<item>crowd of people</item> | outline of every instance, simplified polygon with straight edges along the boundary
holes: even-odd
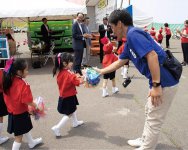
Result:
[[[151,31],[144,30],[134,27],[132,18],[125,10],[114,10],[110,15],[109,19],[105,17],[103,20],[103,24],[99,26],[100,40],[100,61],[103,65],[103,69],[93,68],[104,77],[102,97],[106,97],[109,95],[107,91],[107,82],[109,78],[112,82],[112,94],[116,94],[119,90],[115,82],[116,70],[122,67],[122,75],[126,79],[130,60],[134,64],[138,71],[148,79],[149,83],[149,93],[145,107],[145,123],[142,136],[133,140],[129,140],[127,141],[130,146],[137,147],[136,150],[154,150],[157,144],[161,128],[165,120],[166,115],[177,92],[179,80],[175,79],[169,70],[162,65],[166,58],[166,54],[164,50],[160,45],[163,39],[163,27],[159,31],[158,38],[156,38],[156,33],[154,28],[152,27]],[[72,28],[74,57],[68,53],[58,53],[55,58],[55,62],[53,70],[53,76],[56,76],[57,84],[59,92],[57,111],[63,115],[61,120],[51,128],[55,136],[61,136],[61,129],[71,117],[72,119],[72,126],[77,127],[85,123],[83,121],[77,119],[76,111],[79,104],[77,97],[77,92],[76,87],[84,83],[84,78],[81,67],[82,64],[88,64],[89,58],[92,34],[88,27],[89,21],[88,17],[84,18],[83,13],[78,13]],[[15,59],[11,58],[7,62],[4,70],[0,72],[0,144],[5,142],[10,138],[1,136],[1,132],[3,127],[3,117],[8,115],[8,123],[7,132],[11,134],[14,133],[15,139],[12,146],[12,150],[20,150],[22,139],[24,136],[27,140],[29,148],[33,148],[42,142],[42,138],[33,139],[31,135],[32,124],[28,109],[29,106],[39,109],[37,105],[33,100],[32,92],[29,85],[25,80],[28,73],[28,65],[25,59]],[[185,28],[181,31],[177,31],[182,36],[182,48],[184,52],[184,62],[188,64],[187,48],[188,40],[188,21],[185,21]],[[43,24],[41,28],[45,42],[50,45],[50,30],[47,24],[47,19],[43,18]],[[165,23],[166,41],[166,47],[169,48],[169,40],[172,35],[167,23]],[[113,33],[119,43],[117,54],[111,42],[111,35]],[[14,41],[8,34],[7,38]],[[159,45],[156,41],[160,43]]]

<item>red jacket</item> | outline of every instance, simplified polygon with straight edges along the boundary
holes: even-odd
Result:
[[[122,43],[122,44],[119,48],[117,52],[119,56],[122,52],[123,52],[125,44],[126,43]]]
[[[188,38],[184,37],[182,37],[181,40],[182,43],[188,43]],[[188,34],[188,27],[187,27],[185,28],[184,28],[182,32],[186,31],[186,34]]]
[[[110,65],[114,62],[118,60],[117,56],[116,56],[112,53],[108,54],[105,54],[102,62],[103,68],[104,68]]]
[[[57,82],[59,90],[59,93],[60,97],[64,98],[76,95],[77,94],[76,87],[77,86],[81,85],[80,84],[80,81],[75,74],[71,72],[71,71],[67,69],[64,69],[60,71],[57,76]]]
[[[158,36],[158,41],[163,40],[163,35],[159,33]]]
[[[165,27],[166,36],[167,35],[171,35],[171,31],[169,27]]]
[[[119,48],[117,52],[119,56],[122,52],[123,52],[126,41],[127,41],[126,38],[122,38],[122,44]]]
[[[16,77],[13,78],[13,80],[12,84],[10,88],[7,92],[8,93],[3,93],[4,95],[4,100],[7,107],[8,112],[14,114],[14,115],[21,114],[27,111],[28,111],[28,107],[27,103],[31,103],[33,101],[33,97],[31,92],[29,84],[25,82],[22,78],[16,76]]]

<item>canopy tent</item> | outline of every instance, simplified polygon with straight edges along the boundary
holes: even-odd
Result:
[[[0,18],[11,18],[15,17],[20,18],[32,17],[47,16],[65,16],[71,18],[71,17],[79,12],[87,13],[86,6],[73,3],[68,0],[44,0],[46,1],[40,0],[34,0],[30,1],[20,0],[4,0],[6,1],[2,1],[0,7]]]
[[[133,20],[134,26],[138,27],[143,28],[146,26],[150,25],[153,21],[153,17],[152,17],[146,13],[142,11],[136,7],[132,5],[128,6],[125,10],[127,10],[129,13],[133,18]]]
[[[175,0],[171,1],[157,0],[130,0],[131,5],[132,5],[139,9],[139,10],[143,10],[146,13],[153,17],[153,22],[159,23],[163,23],[167,22],[170,24],[180,24],[184,22],[184,20],[188,19],[188,15],[187,10],[188,0]],[[124,0],[123,2],[123,6],[124,8],[128,6],[128,0]],[[120,5],[121,0],[118,0]]]
[[[116,0],[118,1],[112,0],[108,0],[108,3],[105,4],[107,5],[101,8],[99,7],[99,3],[96,2],[99,0],[95,0],[95,3],[94,2],[93,0],[91,0],[86,3],[90,5],[95,4],[95,11],[96,22],[99,24],[102,23],[102,18],[107,15],[111,15],[110,14],[113,10],[121,8],[122,9],[126,9],[132,14],[133,20],[135,26],[143,28],[145,26],[146,26],[150,25],[153,21],[153,17],[147,13],[143,12],[145,11],[140,11],[143,9],[140,9],[133,5],[129,5],[129,1],[127,0],[128,1]],[[125,3],[122,3],[123,2]]]
[[[167,22],[170,24],[180,24],[184,22],[184,20],[188,19],[187,7],[188,5],[188,0],[175,0],[171,1],[157,0],[131,0],[131,4],[134,6],[135,6],[140,9],[144,10],[144,11],[152,16],[153,16],[153,21],[159,23],[163,23]]]
[[[154,26],[157,30],[164,26],[164,23],[168,22],[169,26],[173,32],[176,32],[177,27],[178,28],[180,29],[184,27],[184,21],[188,19],[188,15],[187,10],[188,0],[175,0],[171,1],[157,0],[131,0],[131,4],[137,8],[144,11],[145,12],[153,17],[153,23],[149,27]],[[124,0],[123,7],[126,7],[128,4],[128,0]],[[120,4],[121,1],[122,0],[118,0]]]

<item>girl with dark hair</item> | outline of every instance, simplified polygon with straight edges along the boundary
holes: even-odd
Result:
[[[165,22],[164,26],[165,26],[166,40],[166,48],[169,48],[170,46],[169,39],[170,41],[171,35],[171,31],[167,22],[166,24]]]
[[[6,142],[6,141],[10,138],[1,136],[1,134],[3,127],[3,117],[7,115],[8,115],[7,108],[4,101],[3,94],[2,82],[3,72],[1,68],[0,71],[0,144],[2,144]]]
[[[60,130],[65,124],[69,119],[72,115],[73,122],[72,123],[73,128],[83,124],[83,121],[78,121],[77,118],[76,113],[77,105],[79,105],[76,95],[77,94],[76,87],[83,83],[83,78],[82,78],[78,75],[75,74],[70,71],[73,65],[73,57],[71,54],[67,53],[59,53],[55,58],[55,65],[53,71],[53,76],[55,76],[58,69],[58,71],[59,71],[57,75],[57,82],[59,90],[59,97],[57,109],[59,113],[64,115],[62,119],[60,120],[58,124],[57,124],[51,128],[55,135],[57,136],[61,136]]]
[[[30,116],[28,110],[28,105],[37,108],[37,105],[33,102],[33,98],[29,84],[23,79],[27,77],[28,71],[28,65],[25,59],[19,59],[15,60],[11,57],[6,63],[3,76],[3,83],[4,97],[5,103],[7,107],[8,113],[8,125],[7,132],[11,134],[14,133],[15,137],[14,144],[13,142],[12,150],[19,150],[20,148],[23,136],[24,135],[27,140],[29,148],[33,148],[37,145],[41,143],[42,143],[42,138],[33,139],[29,131],[33,128]]]

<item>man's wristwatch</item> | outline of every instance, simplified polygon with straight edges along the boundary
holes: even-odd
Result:
[[[158,87],[162,84],[159,82],[160,83],[155,82],[152,82],[152,87]]]

